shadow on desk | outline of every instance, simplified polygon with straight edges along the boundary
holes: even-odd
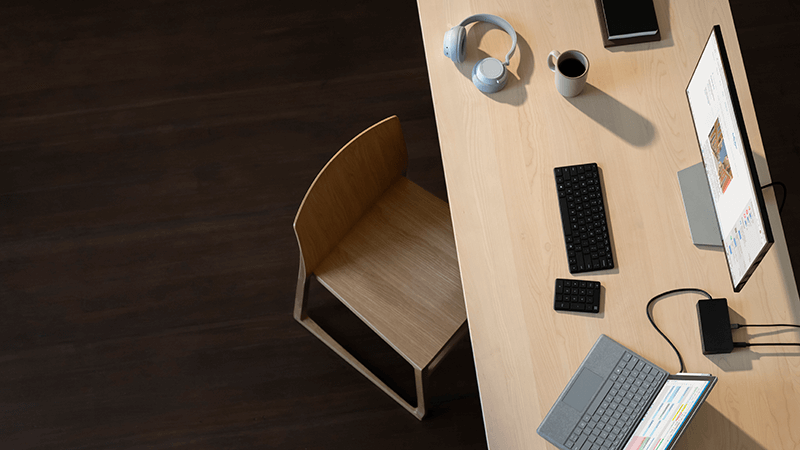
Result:
[[[699,448],[708,450],[715,449],[732,449],[767,450],[720,412],[711,404],[706,401],[701,407],[674,449],[679,450],[695,450]],[[712,442],[708,442],[710,435],[715,439],[724,436],[723,440]]]
[[[747,348],[735,348],[731,354],[706,355],[712,362],[724,372],[734,372],[752,370],[754,361],[764,358],[777,357],[785,358],[792,357],[800,358],[800,351],[794,350],[787,347],[751,347]],[[777,349],[775,350],[766,350],[768,349]]]
[[[581,94],[575,97],[566,99],[574,106],[602,126],[632,145],[639,147],[644,147],[654,140],[655,128],[651,122],[593,85],[587,84]]]
[[[778,264],[783,274],[784,286],[787,292],[792,292],[796,288],[796,278],[793,270],[789,252],[782,253]],[[769,171],[766,158],[762,155],[756,152],[752,152],[759,177],[759,181],[763,186],[772,181],[768,175]],[[768,208],[768,218],[773,229],[778,224],[783,224],[781,214],[778,210],[776,197],[774,192],[769,196],[765,194],[765,201],[769,204],[774,203],[774,207]],[[796,302],[791,305],[791,309],[792,317],[785,319],[793,323],[800,323],[800,303]],[[782,237],[775,236],[775,248],[787,245],[785,233]],[[794,225],[790,221],[789,225]]]

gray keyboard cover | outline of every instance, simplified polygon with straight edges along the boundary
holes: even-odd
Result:
[[[604,335],[601,335],[538,428],[536,432],[561,450],[601,450],[621,448],[645,413],[668,376],[667,372]]]

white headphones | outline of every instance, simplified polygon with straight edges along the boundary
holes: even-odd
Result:
[[[500,91],[506,84],[508,76],[506,67],[509,63],[509,59],[515,51],[517,43],[517,36],[513,27],[505,20],[495,15],[483,14],[477,14],[464,19],[460,24],[447,31],[444,37],[444,54],[455,63],[461,63],[465,60],[466,48],[466,25],[476,22],[485,22],[493,24],[501,28],[509,34],[512,39],[512,46],[503,63],[492,57],[486,58],[478,62],[474,67],[472,73],[472,81],[479,90],[485,93],[492,93]]]

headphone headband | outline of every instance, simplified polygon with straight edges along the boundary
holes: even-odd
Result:
[[[517,44],[517,35],[513,27],[505,20],[497,16],[489,14],[478,14],[465,18],[458,26],[464,26],[476,22],[486,22],[497,26],[507,32],[512,39],[512,46],[505,59],[504,65],[509,65],[509,62],[515,51]]]

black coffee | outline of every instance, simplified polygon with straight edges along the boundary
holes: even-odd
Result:
[[[563,59],[558,65],[560,72],[566,76],[571,77],[578,77],[582,75],[585,71],[585,67],[581,61],[574,59]]]

